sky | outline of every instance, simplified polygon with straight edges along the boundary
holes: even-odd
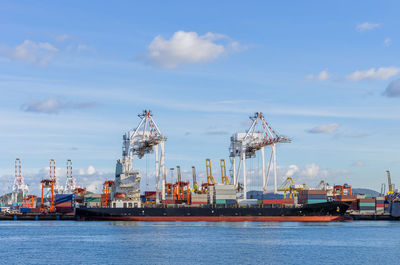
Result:
[[[55,158],[59,181],[64,184],[66,160],[71,159],[77,184],[99,192],[102,181],[114,178],[115,161],[121,157],[122,134],[136,127],[140,121],[137,115],[145,109],[152,110],[154,119],[166,138],[166,168],[182,166],[185,179],[190,179],[191,166],[196,165],[200,175],[200,181],[205,180],[205,158],[211,158],[215,179],[220,180],[219,159],[229,160],[230,135],[246,131],[250,125],[249,117],[255,112],[262,112],[269,123],[280,134],[290,137],[293,142],[279,144],[277,148],[279,186],[289,175],[298,183],[314,187],[323,179],[330,184],[343,184],[380,190],[381,184],[386,182],[386,170],[390,169],[394,183],[399,182],[400,166],[400,143],[398,139],[400,128],[400,45],[398,12],[400,5],[397,1],[336,1],[332,2],[312,1],[251,1],[189,1],[120,1],[113,3],[106,1],[70,1],[66,4],[52,1],[2,1],[0,8],[0,167],[1,193],[10,191],[13,181],[15,157],[22,159],[22,173],[32,193],[38,193],[40,180],[48,175],[49,159]],[[139,160],[135,158],[134,167],[142,172],[142,189],[150,189],[154,179],[154,155],[150,154]],[[261,159],[257,156],[247,162],[250,188],[257,189],[262,182],[257,174]]]

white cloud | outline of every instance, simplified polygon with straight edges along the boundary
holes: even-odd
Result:
[[[333,123],[329,124],[317,126],[311,129],[307,130],[308,133],[319,134],[324,134],[322,133],[330,134],[336,131],[340,126],[340,124],[338,123]]]
[[[55,55],[59,50],[51,44],[46,42],[35,42],[30,40],[26,40],[22,43],[14,48],[3,50],[3,55],[11,59],[21,61],[27,63],[31,63],[43,66],[47,64]]]
[[[70,109],[81,109],[93,107],[97,104],[93,102],[81,102],[83,103],[68,102],[60,101],[59,99],[55,98],[48,98],[48,99],[33,101],[30,102],[22,105],[21,109],[27,112],[31,112],[51,114],[56,114],[60,112],[61,110]]]
[[[90,50],[90,47],[86,45],[82,44],[79,44],[77,47],[77,51],[79,52],[83,51]]]
[[[385,38],[384,42],[384,46],[387,47],[389,47],[392,43],[392,42],[391,38],[387,37],[388,38]]]
[[[70,36],[66,34],[61,34],[63,35],[59,35],[55,37],[55,40],[58,42],[63,42],[68,39],[70,38]]]
[[[381,26],[381,24],[380,23],[376,23],[364,22],[365,23],[358,24],[356,27],[357,30],[363,32],[363,31],[367,31],[375,29]]]
[[[149,45],[148,50],[147,58],[151,61],[165,68],[174,68],[182,64],[208,62],[214,60],[229,50],[235,51],[239,51],[243,48],[237,42],[233,42],[225,35],[208,32],[204,35],[199,35],[195,32],[176,31],[170,39],[165,39],[160,36],[156,36]],[[216,41],[225,41],[222,43],[216,43]]]
[[[365,166],[365,163],[364,162],[359,160],[360,161],[356,161],[352,163],[352,166],[355,167],[361,167]]]
[[[296,184],[300,184],[305,183],[310,187],[313,183],[319,183],[320,180],[330,181],[333,177],[334,179],[337,175],[349,173],[345,170],[339,169],[325,169],[314,163],[310,163],[312,164],[307,164],[301,167],[296,165],[284,166],[279,166],[278,169],[279,175],[283,176],[281,180],[283,182],[288,177],[292,177]]]
[[[321,71],[318,75],[311,74],[307,76],[306,76],[305,80],[308,81],[313,81],[315,80],[322,81],[326,80],[330,78],[330,75],[327,70],[325,70]]]
[[[395,79],[397,80],[393,80],[387,87],[384,93],[383,94],[388,97],[400,97],[400,79]]]
[[[377,69],[373,68],[367,70],[361,71],[356,71],[346,77],[347,82],[348,81],[358,81],[366,79],[377,80],[386,80],[400,73],[400,68],[398,67],[381,67]]]

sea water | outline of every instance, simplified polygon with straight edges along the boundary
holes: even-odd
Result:
[[[64,221],[0,221],[0,264],[364,264],[399,264],[400,222],[378,221],[363,221],[320,223],[276,222],[86,222]]]

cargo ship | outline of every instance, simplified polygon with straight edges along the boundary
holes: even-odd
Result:
[[[348,202],[329,202],[324,203],[305,205],[300,207],[280,208],[264,208],[260,207],[238,208],[231,208],[225,207],[221,208],[211,207],[200,207],[154,208],[77,208],[75,213],[77,220],[102,220],[125,221],[208,221],[212,222],[221,221],[226,221],[230,222],[239,221],[285,221],[318,222],[344,221],[353,219],[344,215],[350,205]]]
[[[177,177],[175,183],[167,183],[164,149],[166,138],[161,133],[152,117],[151,111],[146,110],[138,116],[142,119],[136,128],[123,135],[122,158],[116,162],[115,181],[106,181],[103,186],[103,193],[101,199],[101,207],[77,207],[75,213],[77,220],[110,220],[133,221],[326,221],[341,221],[350,219],[344,215],[351,204],[347,202],[327,200],[326,191],[317,190],[313,191],[307,191],[299,198],[291,196],[287,199],[276,199],[268,200],[248,198],[245,160],[255,156],[257,150],[263,150],[264,146],[274,146],[280,142],[291,142],[288,138],[277,135],[267,123],[261,113],[256,113],[252,118],[252,126],[247,133],[236,133],[231,139],[230,155],[233,169],[236,169],[235,156],[241,159],[237,172],[233,170],[228,178],[224,159],[220,159],[221,173],[221,183],[216,183],[211,167],[211,160],[206,158],[206,173],[207,181],[198,186],[196,168],[192,166],[192,182],[183,179],[180,166],[176,166]],[[140,186],[141,176],[139,171],[133,168],[133,157],[140,158],[150,153],[155,153],[155,190],[141,195]],[[269,173],[263,165],[261,176],[264,182],[264,196],[269,192],[266,191]],[[243,183],[239,183],[239,172],[240,164],[242,164]],[[276,169],[274,175],[275,190],[269,193],[276,195]],[[275,162],[269,164],[268,169],[277,166]],[[255,130],[258,121],[262,131]],[[264,160],[263,152],[261,154]]]

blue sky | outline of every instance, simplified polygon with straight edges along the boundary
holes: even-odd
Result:
[[[162,132],[168,139],[166,146],[167,167],[181,166],[188,171],[193,164],[202,172],[208,157],[214,161],[214,173],[219,180],[218,160],[228,158],[229,137],[235,132],[246,130],[249,126],[248,115],[261,110],[276,131],[293,139],[292,143],[278,146],[279,180],[291,174],[297,182],[315,186],[323,178],[330,184],[346,182],[354,186],[378,189],[385,180],[385,170],[390,168],[395,182],[400,171],[399,160],[400,81],[398,15],[399,4],[392,0],[381,4],[371,1],[323,3],[319,1],[265,2],[202,1],[197,3],[178,1],[154,1],[146,4],[130,1],[114,3],[104,2],[73,2],[64,5],[50,1],[3,1],[0,7],[0,130],[0,179],[6,184],[0,192],[4,192],[11,186],[14,158],[21,157],[25,177],[32,190],[37,190],[39,180],[47,174],[46,168],[51,157],[55,159],[62,178],[66,159],[72,159],[78,183],[95,188],[106,178],[113,178],[115,160],[121,156],[121,138],[123,133],[136,126],[139,121],[137,114],[144,109],[151,109]],[[153,156],[134,163],[149,179],[154,165]],[[258,158],[248,162],[254,171],[259,162]],[[254,180],[253,185],[261,182]]]

